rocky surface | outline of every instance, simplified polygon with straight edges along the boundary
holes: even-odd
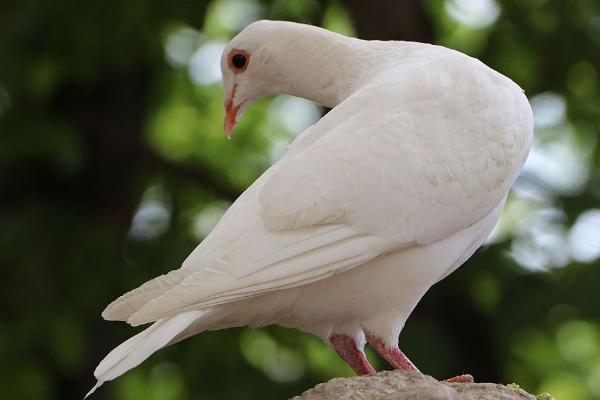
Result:
[[[500,384],[486,383],[443,383],[429,376],[417,372],[397,371],[382,371],[373,375],[348,378],[336,378],[324,383],[320,384],[298,396],[294,397],[293,400],[429,400],[536,400],[536,396],[531,395],[514,385],[505,386]]]

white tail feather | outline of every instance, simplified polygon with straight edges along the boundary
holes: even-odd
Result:
[[[171,343],[185,330],[202,316],[203,311],[189,311],[167,318],[159,320],[150,327],[127,340],[109,353],[100,363],[94,372],[97,382],[95,386],[86,394],[86,398],[105,382],[112,380],[138,365],[155,352]]]
[[[126,293],[115,300],[105,308],[102,314],[103,318],[107,320],[121,320],[125,321],[134,313],[149,301],[163,294],[181,282],[186,275],[181,269],[177,269],[148,281],[139,287]]]

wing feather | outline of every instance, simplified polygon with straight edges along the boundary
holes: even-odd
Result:
[[[191,270],[186,278],[170,290],[148,302],[128,319],[128,324],[137,325],[153,321],[174,313],[192,309],[202,309],[220,304],[252,297],[274,290],[279,290],[316,281],[364,263],[380,254],[378,246],[379,240],[373,237],[358,235],[349,228],[342,225],[326,225],[309,229],[297,237],[290,235],[282,241],[281,232],[273,233],[265,231],[258,235],[261,240],[244,240],[242,245],[249,245],[245,252],[239,247],[231,254],[225,254],[219,261],[198,270]],[[258,252],[256,246],[262,248]]]

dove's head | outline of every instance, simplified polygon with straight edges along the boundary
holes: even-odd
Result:
[[[221,67],[225,92],[225,131],[229,137],[235,125],[249,105],[258,99],[271,95],[284,93],[305,98],[330,107],[336,105],[338,96],[337,85],[342,81],[339,66],[349,64],[343,43],[348,38],[317,27],[289,22],[262,20],[250,24],[231,40],[223,52],[221,60]]]
[[[278,56],[282,55],[281,41],[273,39],[279,29],[277,21],[257,21],[248,26],[235,37],[231,41],[223,52],[221,60],[221,67],[225,92],[225,129],[227,136],[230,136],[235,125],[249,105],[258,99],[277,93],[277,85],[274,79],[277,71]]]

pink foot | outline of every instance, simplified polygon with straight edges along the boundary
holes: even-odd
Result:
[[[366,336],[368,344],[379,354],[390,363],[390,365],[397,369],[411,371],[419,371],[418,369],[399,348],[397,345],[393,345],[391,348],[386,346],[382,339],[368,333]],[[474,379],[472,375],[466,374],[461,375],[444,380],[447,383],[473,383]]]
[[[464,375],[459,375],[445,380],[442,382],[449,383],[472,383],[474,382],[474,378],[472,375],[468,374],[462,374]]]
[[[364,375],[373,374],[376,372],[367,359],[363,351],[357,347],[355,340],[349,336],[341,334],[334,334],[328,339],[340,357],[359,375]]]

